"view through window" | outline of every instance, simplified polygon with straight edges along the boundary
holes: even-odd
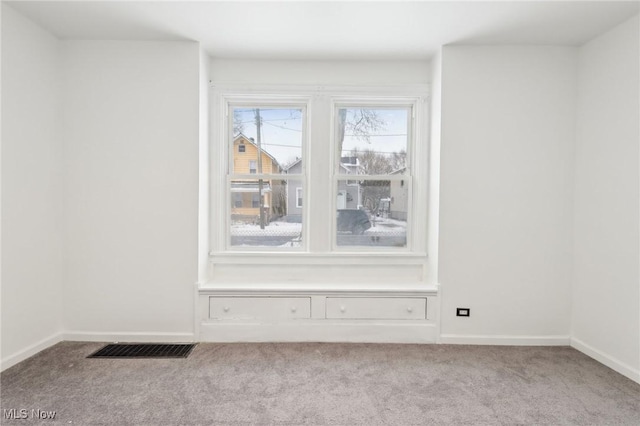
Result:
[[[334,165],[323,170],[324,180],[308,181],[305,159],[306,145],[306,107],[248,103],[229,105],[229,151],[227,180],[228,196],[228,247],[236,249],[289,250],[306,250],[309,235],[332,231],[333,247],[384,249],[408,248],[407,230],[411,215],[411,164],[413,104],[335,104],[332,121],[333,138],[327,125],[314,128],[316,139],[334,145],[331,150],[327,144],[324,153],[334,152]],[[305,234],[305,220],[319,215],[308,215],[309,204],[314,209],[327,209],[326,221],[313,223],[314,232]],[[331,209],[335,210],[335,220],[331,218]],[[327,138],[319,139],[318,134]]]
[[[409,146],[411,123],[411,109],[406,107],[396,108],[359,106],[337,107],[335,117],[337,133],[335,140],[338,154],[334,169],[338,179],[335,187],[336,201],[336,246],[407,247],[407,222],[409,211],[409,187],[404,185],[404,181],[409,179],[407,153]]]
[[[229,163],[229,186],[232,202],[230,211],[229,234],[231,247],[289,247],[300,247],[302,242],[303,216],[302,212],[303,166],[302,161],[304,121],[304,110],[300,108],[286,108],[263,106],[233,106],[232,111],[233,127]]]

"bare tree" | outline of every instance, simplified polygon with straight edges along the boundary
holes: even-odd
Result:
[[[377,215],[381,204],[381,200],[390,196],[390,181],[386,180],[368,180],[364,181],[361,181],[362,197],[364,207],[370,211],[373,215]]]
[[[389,161],[392,167],[392,171],[397,171],[406,167],[407,154],[405,150],[403,148],[398,152],[393,152],[389,157]]]
[[[370,137],[380,130],[384,129],[386,125],[385,121],[379,116],[376,110],[363,108],[359,109],[340,108],[338,112],[338,135],[339,149],[342,156],[344,136],[350,136],[370,143]],[[358,158],[360,167],[359,173],[372,175],[387,174],[393,172],[395,164],[400,162],[401,155],[397,158],[388,158],[383,154],[370,149],[361,150],[353,149],[349,155]],[[363,205],[373,214],[377,214],[380,207],[380,200],[390,196],[390,182],[379,180],[364,180],[360,182]]]
[[[344,140],[346,135],[352,136],[370,143],[370,136],[377,131],[383,129],[386,124],[382,118],[378,115],[376,110],[370,109],[356,109],[340,108],[338,111],[338,145],[339,151],[342,156],[342,149]]]
[[[395,164],[392,158],[371,149],[366,149],[361,151],[356,149],[353,149],[350,154],[353,157],[358,157],[360,169],[360,174],[376,175],[377,174],[387,174],[392,172]]]
[[[238,135],[244,131],[244,124],[242,120],[242,116],[240,112],[238,110],[234,110],[233,115],[233,133],[234,137]]]
[[[285,180],[273,180],[272,182],[273,186],[272,191],[272,214],[277,218],[285,216],[287,213],[286,209],[287,195],[287,186],[288,182]]]
[[[368,175],[382,175],[389,174],[406,166],[406,151],[403,150],[386,155],[370,149],[366,149],[361,151],[355,149],[351,151],[350,155],[358,158],[360,167],[360,173]],[[377,215],[380,208],[382,199],[390,197],[390,180],[363,180],[359,182],[362,193],[363,206],[373,214]]]

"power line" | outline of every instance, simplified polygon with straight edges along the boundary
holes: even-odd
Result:
[[[261,120],[264,124],[265,122],[280,121],[296,121],[301,120],[298,118],[292,118],[268,119],[268,120],[263,118]],[[251,123],[255,123],[255,120],[249,120],[240,122],[238,123],[242,124]]]
[[[276,146],[283,147],[288,147],[292,148],[301,149],[301,146],[291,145],[279,144],[267,143],[263,142],[262,145]]]
[[[271,126],[291,131],[302,132],[302,130],[294,129],[278,125],[268,122],[265,120],[262,122]]]

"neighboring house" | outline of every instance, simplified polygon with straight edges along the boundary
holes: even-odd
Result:
[[[362,204],[361,189],[358,179],[353,180],[339,181],[338,185],[337,200],[337,209],[358,209]],[[358,158],[354,156],[350,157],[342,157],[340,163],[340,167],[345,174],[351,174],[356,175],[360,174],[360,163]]]
[[[390,183],[390,191],[389,218],[406,221],[407,220],[408,202],[408,186],[406,180],[395,181],[391,180]],[[391,174],[395,175],[404,173],[407,168],[403,168],[391,173]]]
[[[289,180],[286,189],[286,196],[287,204],[286,202],[287,222],[295,222],[302,223],[302,218],[303,192],[302,181],[293,181]],[[285,173],[290,174],[302,174],[302,159],[298,159],[285,169]]]
[[[258,148],[253,139],[241,134],[234,139],[233,146],[233,171],[237,174],[256,174],[260,173],[279,174],[283,172],[276,159],[262,148],[262,170],[258,170],[260,166],[258,159]],[[233,181],[231,185],[232,207],[231,211],[233,220],[256,220],[260,215],[259,180],[242,179]],[[274,216],[281,216],[286,213],[285,186],[280,180],[262,180],[262,192],[264,196],[264,207],[267,220]]]
[[[339,181],[338,185],[337,200],[337,209],[356,209],[360,207],[362,203],[361,198],[361,189],[358,179],[353,180]],[[302,183],[297,181],[290,181],[286,188],[287,212],[287,220],[290,222],[300,222],[302,217],[303,195]],[[360,167],[358,157],[342,157],[340,166],[344,174],[359,174]],[[298,159],[287,167],[284,173],[291,174],[302,174],[302,160]]]

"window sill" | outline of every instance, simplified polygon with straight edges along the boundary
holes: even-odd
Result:
[[[212,252],[209,257],[211,264],[256,265],[262,264],[271,265],[367,265],[373,264],[378,265],[417,265],[424,264],[427,259],[427,253],[412,253],[404,252],[400,253],[380,252],[354,252],[340,251],[342,252],[324,253],[294,252]]]
[[[436,296],[439,288],[435,285],[427,285],[415,282],[411,283],[378,284],[332,283],[308,283],[304,285],[297,283],[267,283],[263,284],[234,282],[206,282],[198,284],[198,291],[202,294],[237,296],[255,295],[266,296],[335,296],[356,295],[360,297],[415,297]]]

